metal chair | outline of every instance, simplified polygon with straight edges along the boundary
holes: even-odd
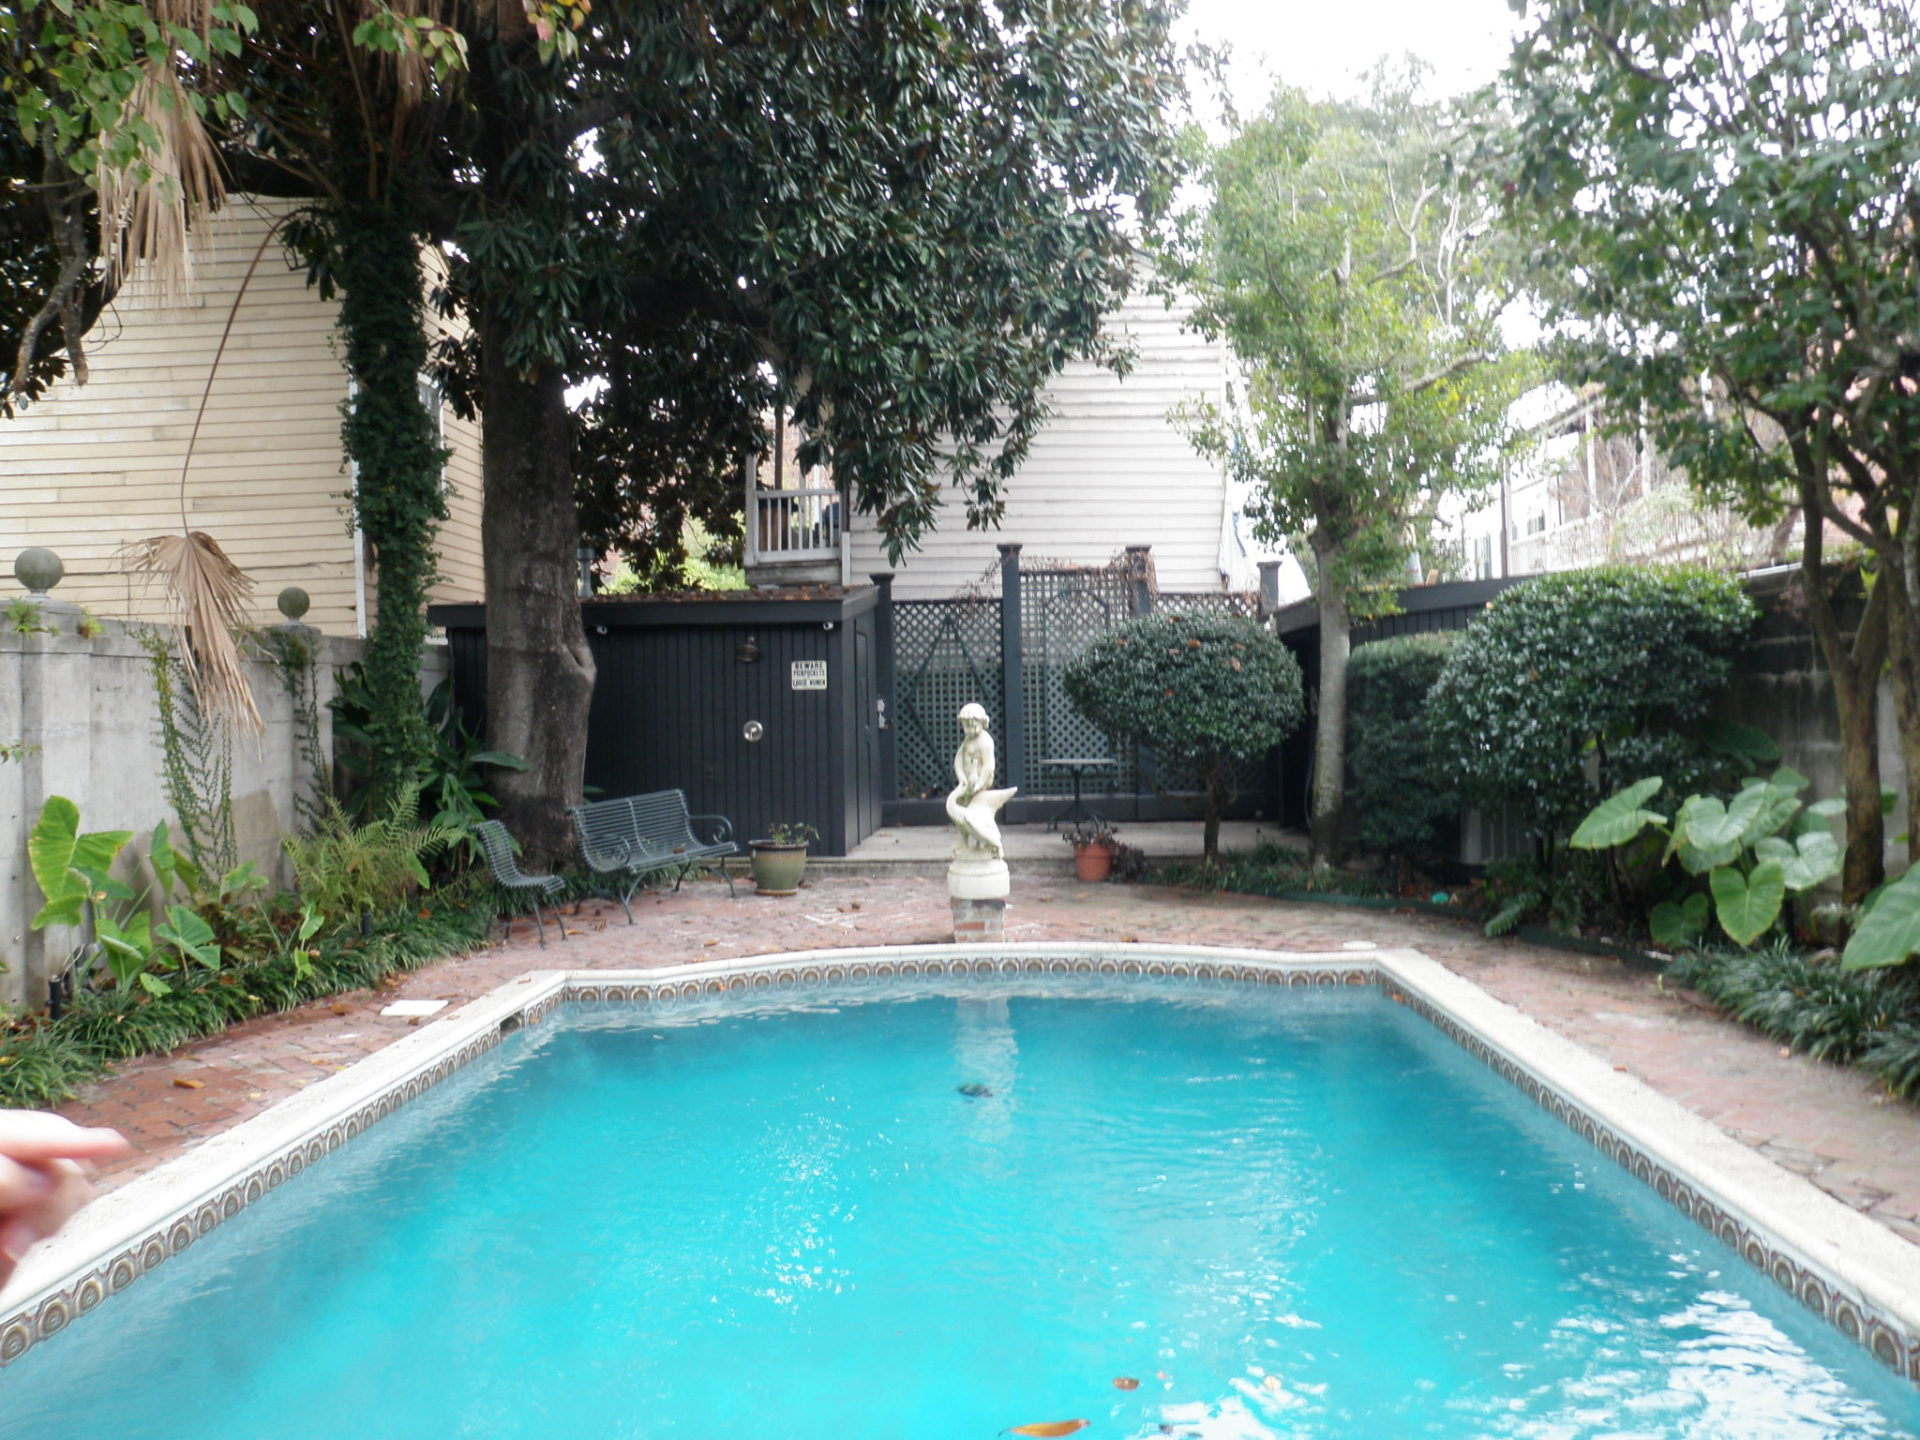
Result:
[[[533,907],[541,948],[545,947],[544,922],[539,901],[540,894],[544,893],[551,901],[564,887],[564,880],[552,875],[530,876],[521,870],[518,863],[515,843],[503,823],[496,820],[483,820],[474,825],[474,833],[480,842],[495,884],[509,891],[524,890],[534,892],[529,897]],[[556,924],[563,940],[568,937],[556,911]]]

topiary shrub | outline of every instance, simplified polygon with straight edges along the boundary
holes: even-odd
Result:
[[[1432,854],[1439,846],[1446,826],[1458,816],[1459,800],[1432,765],[1426,715],[1427,697],[1458,640],[1459,631],[1389,638],[1364,644],[1353,651],[1348,670],[1348,733],[1349,793],[1357,819],[1357,839],[1362,848],[1379,854],[1413,856]]]
[[[1489,810],[1508,806],[1547,843],[1566,834],[1599,798],[1647,776],[1662,775],[1678,794],[1712,790],[1737,778],[1738,765],[1698,736],[1712,698],[1723,688],[1757,611],[1732,577],[1692,567],[1608,568],[1538,577],[1507,590],[1465,631],[1429,695],[1428,722],[1433,761],[1452,777],[1466,802]]]
[[[1279,743],[1299,722],[1305,710],[1299,664],[1281,642],[1256,622],[1235,616],[1156,614],[1132,621],[1099,637],[1068,664],[1062,676],[1066,694],[1075,707],[1101,730],[1149,748],[1170,778],[1190,778],[1205,797],[1205,853],[1209,864],[1217,859],[1219,820],[1233,793],[1234,762],[1257,758]]]

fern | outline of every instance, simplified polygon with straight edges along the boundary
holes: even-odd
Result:
[[[328,797],[324,812],[310,837],[287,836],[282,843],[295,868],[301,899],[341,925],[364,913],[386,911],[430,883],[423,862],[459,839],[458,828],[437,822],[416,822],[418,788],[409,787],[396,797],[386,814],[360,824],[352,822],[335,799]]]

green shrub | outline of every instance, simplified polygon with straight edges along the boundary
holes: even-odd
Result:
[[[1207,860],[1216,860],[1219,818],[1232,795],[1234,762],[1262,757],[1297,725],[1305,710],[1299,666],[1285,646],[1261,625],[1233,615],[1167,613],[1140,618],[1100,636],[1066,666],[1062,679],[1068,699],[1099,729],[1148,748],[1171,780],[1190,779],[1205,796]]]
[[[1465,801],[1491,811],[1507,807],[1548,841],[1565,835],[1596,799],[1646,775],[1661,774],[1680,793],[1720,789],[1746,768],[1701,735],[1709,705],[1723,687],[1756,612],[1733,578],[1694,568],[1642,569],[1615,567],[1540,577],[1504,591],[1463,634],[1429,696],[1428,719],[1433,758],[1455,780]]]
[[[1367,643],[1352,652],[1348,675],[1348,756],[1351,778],[1349,793],[1357,819],[1357,839],[1363,848],[1377,853],[1414,856],[1433,853],[1441,842],[1443,827],[1458,815],[1459,799],[1439,782],[1431,760],[1426,718],[1426,700],[1458,638],[1457,631],[1399,637]]]

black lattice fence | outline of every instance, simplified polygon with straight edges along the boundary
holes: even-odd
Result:
[[[1124,795],[1138,792],[1140,778],[1132,748],[1112,745],[1107,736],[1078,713],[1067,698],[1062,679],[1065,666],[1093,639],[1132,618],[1131,583],[1124,568],[1057,567],[1022,569],[1021,575],[1022,680],[1026,698],[1027,747],[1024,774],[1011,779],[1028,795],[1059,794],[1068,782],[1068,771],[1045,762],[1065,758],[1112,758],[1115,768],[1101,773],[1093,788]]]
[[[894,606],[898,786],[901,799],[943,797],[953,785],[952,756],[960,738],[956,714],[965,703],[978,702],[996,719],[1004,715],[1002,673],[1000,604],[997,600],[971,598],[941,601],[897,601]]]
[[[1219,592],[1163,592],[1156,597],[1155,606],[1157,611],[1187,614],[1221,613],[1252,619],[1259,619],[1259,604],[1257,595]]]

